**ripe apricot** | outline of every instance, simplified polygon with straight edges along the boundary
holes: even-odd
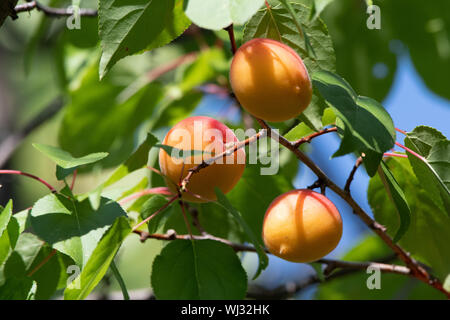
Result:
[[[331,201],[323,195],[314,191],[305,189],[291,191],[278,196],[270,205],[265,214],[263,225],[263,239],[265,244],[270,252],[275,255],[286,260],[294,262],[311,262],[321,258],[333,250],[339,242],[342,234],[342,222],[341,217],[337,209]]]
[[[273,122],[281,122],[295,117],[304,111],[310,103],[312,96],[312,87],[308,72],[301,58],[292,48],[280,42],[270,39],[256,38],[245,43],[239,48],[233,58],[230,70],[230,80],[233,91],[244,109],[256,117]]]
[[[176,124],[166,135],[163,144],[174,148],[175,155],[167,153],[164,149],[160,149],[159,156],[159,164],[168,186],[172,191],[176,192],[177,186],[186,176],[189,170],[202,162],[223,152],[239,141],[232,131],[224,124],[212,118],[203,116],[195,116],[183,120]],[[225,194],[235,186],[240,179],[245,168],[245,149],[239,149],[235,152],[221,159],[193,174],[187,187],[188,191],[183,193],[183,199],[194,202],[204,202],[216,200],[215,187],[219,188]],[[180,150],[191,151],[185,158]]]

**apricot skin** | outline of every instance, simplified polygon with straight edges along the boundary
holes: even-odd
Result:
[[[342,222],[341,217],[337,209],[331,201],[323,195],[314,191],[305,189],[301,189],[288,192],[281,195],[274,200],[266,211],[263,224],[263,239],[266,246],[271,253],[283,259],[293,262],[310,262],[318,260],[332,251],[339,243],[342,233]]]
[[[197,146],[194,136],[196,133],[200,138],[202,151],[209,150],[210,153],[204,154],[203,159],[204,160],[224,151],[230,147],[225,145],[228,143],[235,144],[238,140],[232,131],[224,124],[212,118],[201,116],[195,116],[183,120],[176,124],[167,134],[163,142],[163,144],[182,150],[199,150],[200,142]],[[182,199],[193,202],[206,202],[216,200],[215,187],[217,187],[225,194],[229,192],[237,183],[240,179],[245,168],[245,149],[240,149],[233,154],[223,158],[223,163],[214,163],[194,174],[193,174],[187,187],[188,192],[183,192]],[[161,171],[164,175],[168,187],[175,193],[179,184],[186,176],[189,170],[201,162],[201,154],[194,155],[184,160],[173,158],[164,150],[160,148],[159,157],[159,162]],[[215,129],[222,134],[223,139],[215,141],[215,137],[210,137],[205,133],[210,129]],[[200,123],[202,132],[194,132],[194,126],[195,122]],[[184,132],[190,134],[190,139],[184,139],[178,136]],[[212,142],[216,146],[214,150],[208,149]],[[190,164],[186,163],[189,158]]]
[[[233,91],[244,109],[257,118],[273,122],[280,122],[296,117],[306,109],[311,102],[312,94],[312,87],[308,72],[302,60],[292,48],[280,42],[270,39],[255,38],[245,43],[239,48],[233,58],[230,70],[230,80]]]

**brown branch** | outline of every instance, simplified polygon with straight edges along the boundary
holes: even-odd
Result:
[[[247,139],[238,143],[232,148],[226,150],[220,154],[214,157],[207,159],[203,161],[198,165],[190,169],[188,173],[181,183],[181,191],[184,192],[187,190],[186,188],[193,174],[197,173],[202,169],[207,167],[217,161],[227,156],[230,156],[238,150],[260,139],[260,138],[265,137],[267,133],[265,129],[258,132],[258,133]]]
[[[165,204],[152,214],[148,217],[133,227],[133,232],[137,231],[138,228],[142,225],[148,222],[155,216],[159,213],[161,212],[174,202],[174,201],[178,199],[180,197],[177,195],[173,197]]]
[[[289,282],[273,289],[267,289],[258,285],[250,285],[247,294],[248,298],[261,300],[262,299],[268,299],[275,300],[286,299],[291,297],[298,293],[303,289],[311,285],[332,281],[332,280],[356,273],[366,269],[370,264],[375,265],[382,265],[387,266],[385,263],[392,261],[396,256],[391,256],[380,260],[380,262],[374,262],[362,263],[333,260],[328,260],[327,268],[335,264],[341,264],[343,267],[339,270],[325,276],[322,281],[316,273],[307,278],[296,282]],[[392,267],[405,267],[393,265],[387,268],[388,270]],[[403,274],[405,270],[401,270],[400,274]]]
[[[34,269],[27,274],[28,277],[30,277],[42,267],[57,253],[57,250],[55,249],[53,249],[48,256],[43,259]]]
[[[172,61],[166,64],[156,68],[152,69],[147,75],[147,79],[150,83],[166,73],[175,69],[182,64],[191,62],[195,60],[198,54],[195,52],[191,52],[179,57]]]
[[[326,134],[330,132],[336,132],[337,130],[336,126],[331,128],[326,128],[320,131],[313,133],[294,142],[292,144],[297,148],[301,145],[305,143],[310,143],[312,139],[313,139],[324,134]]]
[[[35,10],[35,9],[42,12],[47,16],[52,17],[65,17],[75,15],[74,9],[70,8],[55,8],[46,6],[42,4],[37,1],[32,1],[24,4],[18,5],[14,8],[15,13],[28,12]],[[86,9],[80,8],[78,11],[78,16],[97,17],[99,11],[92,9]]]
[[[356,162],[351,171],[345,185],[344,190],[345,191],[348,193],[350,193],[350,186],[354,178],[354,176],[358,168],[361,164],[363,160],[361,156],[356,160]]]
[[[330,275],[333,270],[341,268],[350,269],[365,270],[369,267],[374,267],[385,273],[393,273],[407,275],[411,275],[411,271],[408,267],[378,262],[359,262],[345,261],[330,259],[320,259],[314,262],[327,265],[326,275]],[[132,231],[140,236],[140,241],[144,242],[148,239],[152,239],[168,241],[179,240],[190,240],[191,234],[179,235],[173,230],[168,231],[166,234],[161,234],[157,233],[151,234],[149,232],[138,230]],[[225,244],[231,247],[237,252],[257,252],[254,246],[236,243],[229,240],[211,235],[206,233],[202,235],[193,235],[192,239],[197,240],[214,240]],[[271,254],[267,248],[263,248],[266,253]]]
[[[297,158],[310,168],[323,183],[325,185],[332,190],[345,201],[349,204],[355,214],[359,216],[362,221],[383,240],[406,265],[410,269],[414,277],[432,286],[443,293],[450,299],[450,292],[446,291],[438,280],[432,277],[424,268],[420,266],[416,260],[410,257],[410,254],[403,250],[401,247],[394,243],[390,236],[386,233],[386,229],[370,217],[358,204],[349,193],[342,189],[331,180],[307,155],[302,152],[284,137],[272,130],[264,120],[255,119],[260,123],[261,127],[267,130],[268,136],[277,141],[295,154]]]

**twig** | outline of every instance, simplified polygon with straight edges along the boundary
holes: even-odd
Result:
[[[191,227],[189,222],[187,216],[184,203],[180,198],[179,202],[179,206],[180,205],[184,221],[189,234],[191,240],[193,239],[193,235]]]
[[[141,191],[135,193],[118,201],[119,204],[122,205],[126,203],[139,198],[145,195],[154,194],[158,194],[170,196],[174,196],[174,194],[166,187],[154,187],[156,188],[145,189]]]
[[[361,164],[363,160],[361,156],[357,158],[356,162],[351,171],[346,182],[344,189],[347,193],[350,193],[350,186],[354,178],[354,176],[358,168]]]
[[[369,267],[374,267],[385,273],[392,273],[406,275],[412,275],[411,271],[408,267],[397,265],[378,262],[356,262],[327,259],[320,259],[314,262],[327,265],[326,271],[326,275],[330,275],[332,271],[343,268],[344,269],[348,269],[365,270]],[[179,240],[190,240],[191,236],[190,234],[180,235],[176,234],[174,231],[163,234],[159,234],[157,233],[151,234],[145,231],[135,230],[133,232],[139,235],[142,242],[148,239],[152,239],[168,241]],[[235,243],[225,239],[208,234],[203,235],[193,235],[192,239],[197,240],[214,240],[225,244],[231,247],[237,252],[256,252],[256,250],[253,246]],[[265,253],[270,253],[265,247]]]
[[[0,175],[4,174],[9,175],[20,175],[28,177],[33,179],[43,184],[53,193],[57,192],[55,188],[47,182],[44,180],[34,175],[20,171],[16,170],[0,170]]]
[[[313,139],[324,134],[326,134],[330,132],[335,132],[337,131],[337,127],[334,127],[330,128],[326,128],[322,130],[309,135],[298,140],[292,143],[297,148],[301,145],[305,143],[310,143],[312,139]]]
[[[201,224],[199,220],[199,214],[197,208],[194,207],[189,205],[186,201],[184,204],[184,205],[190,214],[191,214],[192,220],[193,225],[198,229],[201,235],[206,235],[208,234]]]
[[[198,54],[196,52],[192,52],[187,54],[186,54],[166,64],[159,67],[153,69],[147,73],[147,79],[150,83],[166,73],[175,69],[179,66],[185,63],[188,63],[194,61],[197,57]]]
[[[181,191],[186,191],[186,188],[193,174],[197,173],[202,169],[207,167],[217,161],[223,158],[231,155],[240,149],[246,146],[255,142],[261,138],[266,136],[267,133],[266,130],[261,130],[256,134],[243,141],[236,143],[232,148],[228,149],[214,157],[207,159],[203,161],[198,165],[190,169],[188,173],[181,183]]]
[[[18,5],[14,9],[16,13],[27,12],[33,11],[35,9],[42,12],[47,16],[52,17],[65,17],[74,15],[90,17],[97,17],[98,13],[97,10],[91,9],[85,9],[81,8],[76,11],[73,10],[72,7],[67,8],[55,8],[46,6],[42,4],[37,1],[32,1],[24,4]]]
[[[77,176],[77,169],[75,169],[73,173],[72,181],[71,183],[70,190],[74,190],[73,189],[75,185],[75,183]]]
[[[277,141],[295,154],[297,158],[310,168],[323,183],[349,204],[355,214],[359,216],[362,221],[384,241],[411,270],[412,274],[419,280],[432,286],[443,293],[450,299],[450,292],[446,291],[438,280],[434,278],[422,267],[418,263],[415,259],[411,258],[409,254],[396,244],[393,241],[387,233],[385,228],[370,217],[358,204],[349,193],[342,189],[331,180],[307,155],[302,152],[291,143],[288,140],[271,129],[266,122],[260,119],[255,119],[260,123],[261,127],[267,130],[268,136]]]
[[[150,221],[152,218],[165,209],[172,203],[180,197],[177,195],[173,197],[165,204],[152,214],[148,217],[133,227],[132,231],[134,232],[142,225]]]
[[[49,254],[49,255],[42,260],[34,269],[27,274],[28,277],[30,277],[46,264],[57,252],[56,248],[55,250],[54,248]]]
[[[237,49],[237,48],[236,42],[234,34],[233,24],[232,24],[225,28],[225,29],[228,33],[230,40],[231,45],[231,49],[233,56],[236,53]]]
[[[415,152],[409,148],[408,148],[401,144],[397,142],[395,142],[396,145],[413,155],[422,161],[425,162],[427,161],[424,157]]]

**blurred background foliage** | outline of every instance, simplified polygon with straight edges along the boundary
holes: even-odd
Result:
[[[192,25],[177,40],[166,46],[119,60],[103,80],[99,80],[100,49],[96,18],[82,17],[80,30],[68,30],[63,19],[49,18],[37,11],[20,14],[18,21],[7,19],[0,31],[0,143],[25,126],[50,105],[55,105],[55,115],[25,138],[4,167],[18,169],[38,175],[54,185],[61,186],[54,176],[54,164],[30,146],[35,142],[59,146],[77,156],[104,151],[111,155],[98,164],[86,168],[78,177],[75,193],[84,193],[103,182],[115,166],[124,161],[145,138],[146,132],[152,131],[160,140],[170,126],[191,114],[210,115],[234,128],[253,125],[221,88],[229,87],[228,72],[231,59],[230,45],[226,31],[207,31]],[[450,97],[450,0],[388,0],[372,1],[381,7],[381,30],[369,30],[366,26],[366,2],[361,0],[334,0],[321,14],[333,41],[336,57],[336,71],[349,82],[358,93],[383,101],[391,91],[401,56],[409,56],[415,69],[429,90],[447,101]],[[396,275],[385,275],[383,290],[369,291],[365,285],[366,274],[361,271],[300,292],[296,298],[340,299],[443,298],[437,293],[416,281]],[[242,212],[261,212],[247,217],[256,234],[260,234],[263,213],[275,195],[306,183],[299,181],[302,169],[291,155],[282,152],[282,174],[270,178],[272,182],[258,181],[257,168],[249,167],[245,173],[245,183],[240,183],[230,196]],[[149,288],[151,262],[164,244],[153,239],[141,244],[138,237],[129,236],[119,252],[117,263],[130,290]],[[349,241],[336,255],[349,260],[371,260],[385,257],[389,252],[378,240],[362,232],[361,225],[356,221],[348,234]],[[25,209],[46,193],[45,188],[30,180],[13,177],[1,177],[0,204],[5,205],[8,199],[13,198],[15,211]],[[269,288],[310,277],[314,272],[309,265],[294,265],[271,258],[272,266],[253,284]],[[203,205],[200,211],[200,220],[215,234],[237,239],[243,235],[234,226],[224,227],[228,220],[218,207]],[[96,291],[102,295],[118,289],[117,283],[108,275]],[[250,275],[255,268],[255,256],[249,253],[241,257]],[[55,0],[43,1],[47,5],[66,8],[71,1]],[[81,0],[82,8],[96,8],[97,0]],[[356,220],[349,209],[343,208],[344,222]],[[324,169],[347,172],[349,168],[328,164]],[[235,26],[238,45],[242,42],[243,26]],[[162,181],[152,175],[150,185],[162,185]],[[156,166],[156,153],[153,149],[149,163]],[[174,220],[167,225],[183,227],[182,222]],[[172,70],[164,72],[175,61],[181,62]],[[311,6],[313,0],[293,0]],[[280,128],[285,129],[294,124],[292,120]],[[325,145],[328,157],[334,149]],[[407,105],[402,112],[409,112]],[[285,271],[288,276],[279,276]]]

